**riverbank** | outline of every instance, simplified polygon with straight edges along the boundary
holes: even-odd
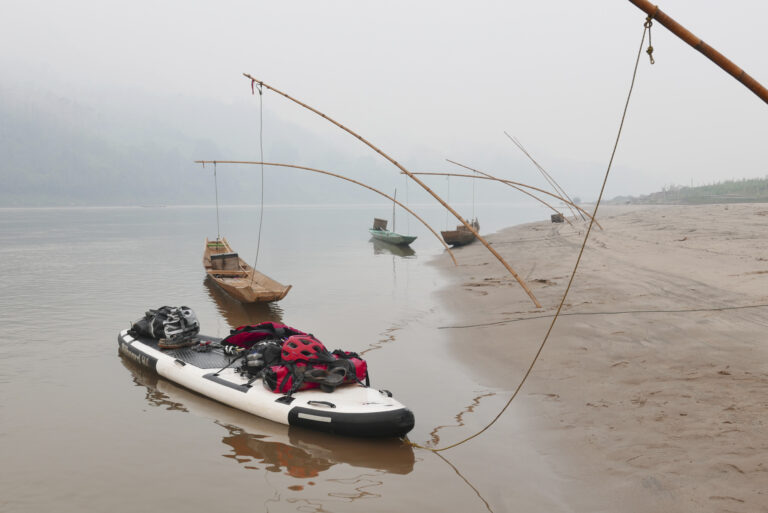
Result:
[[[510,438],[532,446],[545,459],[553,474],[551,482],[543,483],[568,511],[768,511],[768,463],[763,456],[768,453],[768,257],[768,206],[761,204],[693,206],[610,206],[601,208],[599,219],[605,230],[594,228],[567,301],[537,364],[518,398],[488,435],[470,442],[481,452],[500,450],[489,441]],[[456,321],[440,330],[450,337],[450,347],[483,386],[511,391],[517,386],[543,338],[567,284],[584,235],[585,225],[535,223],[505,229],[487,238],[526,281],[545,308],[537,310],[521,288],[479,242],[457,250],[458,268],[438,260],[452,283],[438,294]],[[496,504],[519,503],[501,492],[496,493]]]

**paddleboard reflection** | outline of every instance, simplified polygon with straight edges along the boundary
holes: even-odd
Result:
[[[408,474],[413,471],[415,460],[413,448],[398,439],[368,439],[336,436],[295,427],[278,424],[232,408],[201,396],[167,381],[153,372],[121,357],[124,367],[129,370],[136,385],[146,388],[146,400],[151,405],[174,411],[191,413],[197,416],[210,419],[226,431],[221,440],[228,450],[222,456],[236,461],[248,469],[280,472],[296,478],[316,477],[339,464],[396,474]]]

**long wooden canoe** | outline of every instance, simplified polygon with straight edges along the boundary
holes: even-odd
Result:
[[[284,298],[290,289],[291,285],[286,286],[255,270],[233,251],[226,239],[222,237],[213,241],[206,239],[203,261],[204,268],[213,281],[233,298],[244,303],[267,302],[278,301]]]

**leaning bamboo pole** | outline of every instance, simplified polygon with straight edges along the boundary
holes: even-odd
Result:
[[[665,13],[660,10],[658,6],[653,4],[647,0],[628,0],[647,14],[650,20],[656,20],[661,24],[686,43],[698,51],[745,86],[766,103],[768,103],[768,90],[756,80],[719,52],[689,31]]]
[[[550,195],[578,209],[579,211],[585,213],[592,220],[592,216],[583,209],[574,203],[559,196],[554,195],[544,190],[517,182],[503,179],[499,179],[489,174],[459,163],[448,159],[447,160],[451,163],[477,173],[480,173],[485,176],[492,179],[496,179],[514,188],[517,186],[529,188],[536,190],[542,193]],[[602,226],[595,219],[595,224],[602,230],[603,230]]]
[[[561,201],[568,202],[565,199],[548,191],[532,186],[496,177],[486,174],[486,176],[482,176],[456,173],[438,172],[416,172],[417,175],[448,176],[462,177],[494,181],[498,181],[523,192],[520,188],[526,188],[534,190],[550,196]],[[574,203],[571,204],[571,205],[590,218],[593,217],[588,212]],[[602,230],[603,228],[596,219],[595,224]]]
[[[578,214],[584,222],[586,219],[582,213],[574,210],[571,206],[574,202],[567,193],[553,177],[537,162],[517,139],[511,136],[505,131],[504,133],[531,161],[557,193],[568,200],[567,205],[576,218],[578,212]]]
[[[358,134],[326,115],[306,104],[275,88],[253,77],[249,74],[243,73],[245,77],[251,80],[252,88],[255,83],[260,87],[265,87],[279,94],[318,115],[357,138],[391,163],[413,180],[432,196],[445,208],[459,220],[499,261],[523,288],[537,308],[542,308],[542,306],[526,283],[518,274],[490,244],[464,219],[438,195],[433,191],[424,183],[391,157],[380,149]]]
[[[533,194],[518,187],[512,186],[514,188],[518,190],[542,203],[563,217],[563,218],[569,225],[573,226],[570,220],[559,211],[551,205],[537,197]],[[445,159],[451,163],[470,170],[483,176],[489,178],[495,178],[490,175],[484,172],[470,167],[451,160],[449,159]]]
[[[426,173],[416,172],[415,175],[438,175],[464,177],[472,177],[480,179],[495,180],[504,183],[504,181],[488,174],[477,170],[471,169],[481,176],[475,175],[458,174],[444,173]],[[532,193],[514,185],[508,184],[511,187],[529,196],[547,207],[556,213],[562,216],[563,214],[553,206]],[[470,170],[471,168],[452,161],[448,159],[448,161]],[[564,215],[563,218],[567,223],[573,227],[572,222]],[[549,194],[555,197],[560,198],[552,194]]]
[[[337,174],[328,171],[302,166],[280,163],[274,163],[255,161],[233,161],[211,160],[198,160],[194,163],[207,164],[232,164],[259,165],[288,168],[303,170],[322,174],[338,178],[355,184],[370,190],[392,201],[403,208],[417,219],[438,239],[448,252],[454,264],[458,265],[454,255],[450,248],[431,226],[413,211],[409,208],[394,198],[383,192],[368,185],[350,178]]]

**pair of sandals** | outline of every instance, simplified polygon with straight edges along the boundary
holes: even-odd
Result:
[[[343,367],[334,367],[330,369],[310,368],[304,372],[304,381],[319,384],[321,389],[325,392],[333,392],[335,388],[344,383],[347,375],[347,370]]]

